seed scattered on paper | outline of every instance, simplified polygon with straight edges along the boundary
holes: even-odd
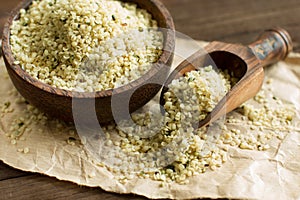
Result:
[[[271,89],[271,79],[267,79],[261,91],[251,100],[245,103],[233,113],[228,114],[224,120],[218,121],[206,128],[194,129],[189,123],[195,120],[201,120],[212,110],[214,106],[230,87],[228,74],[224,73],[219,74],[209,67],[201,72],[193,72],[185,78],[186,85],[177,81],[172,92],[165,94],[166,101],[165,108],[167,112],[162,121],[157,120],[155,113],[150,112],[136,113],[131,116],[136,126],[126,127],[126,121],[122,122],[123,129],[114,125],[109,125],[104,127],[106,147],[117,150],[111,152],[105,157],[114,159],[114,165],[98,162],[96,166],[105,167],[115,175],[120,182],[124,184],[135,177],[148,178],[162,182],[162,187],[169,182],[176,182],[182,184],[188,183],[190,177],[203,173],[209,170],[217,170],[229,159],[228,152],[230,148],[238,148],[248,151],[265,151],[271,148],[270,141],[276,139],[283,140],[289,131],[293,130],[294,107],[274,95]],[[87,138],[82,137],[81,144],[74,128],[56,120],[49,119],[37,109],[29,104],[13,90],[7,92],[17,100],[4,102],[1,106],[1,114],[5,116],[14,113],[14,105],[21,105],[26,108],[13,120],[6,135],[12,145],[17,145],[17,151],[26,154],[30,152],[30,147],[22,147],[22,141],[32,134],[43,134],[44,129],[51,124],[52,131],[65,132],[66,136],[65,142],[69,145],[74,146],[80,145],[81,149],[87,142]],[[210,83],[210,79],[205,80],[201,86],[198,79],[212,73],[214,77],[222,77],[218,83],[224,86],[219,91],[205,90],[205,84]],[[163,122],[162,128],[153,137],[143,137],[143,133],[147,130],[157,131],[158,123]],[[197,98],[185,98],[189,92],[194,92],[198,94]],[[179,99],[173,99],[175,93],[183,94]],[[144,154],[152,159],[152,163],[147,160],[143,161]],[[40,127],[34,133],[33,125]],[[132,168],[134,159],[139,161]],[[179,101],[182,97],[188,104]],[[205,104],[197,103],[200,98]],[[241,123],[246,124],[244,128],[238,125]],[[213,102],[208,98],[214,98]],[[91,179],[94,174],[90,174]]]

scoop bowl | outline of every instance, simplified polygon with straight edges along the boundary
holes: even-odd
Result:
[[[277,62],[286,58],[288,53],[292,51],[292,41],[290,36],[287,31],[281,28],[273,28],[266,31],[259,36],[257,40],[248,46],[244,46],[240,44],[232,44],[215,41],[208,44],[205,48],[205,53],[201,50],[195,53],[178,65],[176,69],[169,76],[165,84],[160,97],[160,104],[164,106],[164,93],[168,91],[168,86],[173,80],[183,76],[188,72],[210,65],[212,65],[215,69],[228,70],[229,74],[233,76],[238,80],[224,97],[218,102],[213,111],[208,114],[205,119],[197,123],[195,126],[200,127],[208,125],[227,113],[233,110],[249,99],[256,95],[261,88],[264,78],[264,67]]]

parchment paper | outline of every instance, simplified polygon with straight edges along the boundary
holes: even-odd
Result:
[[[181,199],[207,197],[212,198],[236,198],[259,199],[300,199],[300,136],[299,132],[300,126],[299,120],[300,98],[300,55],[292,53],[285,62],[281,62],[268,68],[266,76],[274,78],[273,86],[276,90],[277,96],[295,105],[298,118],[294,120],[295,129],[286,135],[282,141],[271,144],[271,148],[266,152],[243,150],[234,147],[229,150],[229,157],[227,162],[215,171],[209,170],[205,173],[191,178],[189,184],[183,185],[174,183],[166,184],[162,187],[159,182],[148,179],[133,179],[124,185],[117,181],[112,173],[95,163],[77,139],[73,146],[67,143],[69,136],[78,139],[78,135],[73,135],[71,130],[60,131],[50,123],[31,125],[31,131],[27,132],[16,143],[6,136],[9,130],[13,120],[24,114],[25,104],[16,104],[17,94],[12,90],[13,86],[6,73],[2,59],[0,65],[0,101],[1,105],[9,100],[14,111],[1,116],[0,125],[0,159],[5,163],[17,169],[44,174],[62,180],[70,181],[78,184],[93,187],[99,187],[105,190],[120,193],[132,193],[141,195],[151,198],[174,198]],[[177,39],[177,47],[184,51],[188,44],[183,39]],[[174,67],[182,60],[176,56],[174,63]],[[201,42],[202,47],[207,43]],[[25,149],[30,151],[24,153]],[[241,128],[245,124],[240,124]]]

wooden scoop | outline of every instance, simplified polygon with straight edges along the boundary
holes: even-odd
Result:
[[[247,100],[255,96],[262,86],[264,77],[264,71],[263,67],[277,62],[286,58],[288,54],[292,49],[292,43],[291,38],[285,30],[280,28],[276,28],[267,30],[253,43],[247,46],[245,46],[238,44],[231,44],[220,42],[212,42],[205,47],[205,53],[201,49],[185,60],[171,73],[166,82],[161,94],[160,101],[161,105],[164,105],[164,93],[168,90],[168,86],[173,80],[185,75],[188,72],[204,66],[212,65],[222,70],[227,69],[234,77],[238,78],[238,81],[216,106],[211,113],[209,113],[205,119],[199,122],[198,127],[206,126],[220,117],[231,111],[239,106]]]

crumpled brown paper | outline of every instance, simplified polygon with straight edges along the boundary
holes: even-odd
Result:
[[[49,122],[42,126],[38,124],[31,125],[31,129],[16,143],[6,136],[14,119],[24,114],[25,105],[16,103],[17,95],[12,91],[13,87],[5,71],[2,59],[0,65],[0,101],[1,105],[10,100],[13,112],[1,116],[0,125],[0,158],[4,163],[21,170],[40,173],[60,179],[91,187],[100,187],[105,190],[120,193],[132,193],[142,195],[151,198],[180,198],[184,199],[205,197],[214,198],[280,199],[300,199],[300,193],[300,120],[300,54],[291,54],[287,60],[267,68],[266,76],[274,78],[273,85],[276,95],[288,102],[293,103],[296,108],[297,116],[295,130],[291,131],[281,142],[273,142],[269,150],[265,152],[242,150],[235,148],[230,148],[228,161],[214,172],[209,170],[205,173],[191,178],[189,184],[183,185],[173,183],[162,186],[157,182],[149,179],[134,179],[123,185],[105,168],[97,165],[77,139],[74,146],[67,143],[70,136],[78,139],[77,135],[72,135],[68,129],[60,131]],[[176,48],[181,50],[182,58],[191,53],[188,42],[178,38]],[[180,62],[181,58],[176,57],[173,65],[175,66]],[[24,149],[30,150],[24,154]],[[207,43],[199,43],[203,46]]]

